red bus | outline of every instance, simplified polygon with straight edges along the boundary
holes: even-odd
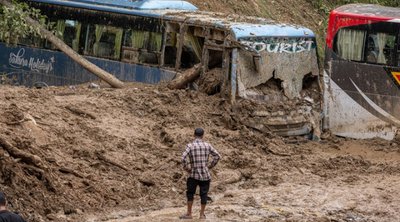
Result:
[[[400,126],[400,8],[394,8],[368,4],[352,4],[342,6],[334,10],[330,14],[326,40],[326,47],[324,77],[324,128],[329,130],[336,135],[354,138],[369,138],[378,137],[390,140],[395,137]]]

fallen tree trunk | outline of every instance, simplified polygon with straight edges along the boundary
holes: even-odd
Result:
[[[70,106],[66,106],[64,107],[73,113],[79,115],[79,116],[88,117],[92,119],[96,119],[96,115],[95,117],[93,114],[86,111],[84,111],[78,108]]]
[[[175,79],[171,81],[168,85],[168,88],[171,89],[181,89],[185,88],[186,84],[193,82],[197,78],[199,77],[201,72],[202,68],[201,64],[197,64],[192,68],[188,69]]]
[[[40,23],[29,17],[25,18],[27,24],[32,26],[38,29],[40,34],[49,41],[55,46],[62,51],[72,59],[79,64],[89,71],[97,76],[115,88],[121,88],[124,86],[123,82],[114,77],[113,75],[95,65],[76,52],[67,45],[60,39],[56,37],[53,33],[49,31],[40,25]],[[13,8],[13,4],[8,0],[0,0],[0,4],[1,4],[9,8]]]
[[[15,158],[19,158],[24,162],[28,164],[31,164],[37,167],[42,168],[44,167],[42,161],[40,157],[26,152],[19,149],[11,145],[7,140],[0,136],[0,146],[4,148],[11,156]]]
[[[81,174],[70,168],[64,166],[64,167],[59,168],[59,171],[63,173],[75,175],[75,176],[80,178],[84,178],[85,177]]]
[[[122,169],[126,171],[129,171],[129,169],[122,165],[108,158],[103,154],[99,152],[96,153],[96,154],[98,158],[98,159],[110,164]]]

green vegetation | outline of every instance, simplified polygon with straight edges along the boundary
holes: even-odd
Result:
[[[30,25],[26,23],[25,18],[28,16],[38,21],[43,25],[45,24],[45,17],[40,14],[39,10],[30,7],[25,3],[18,2],[14,1],[12,7],[7,7],[3,5],[3,2],[10,2],[6,0],[2,0],[0,3],[0,40],[9,44],[14,44],[20,39],[32,34],[38,36],[39,30]]]

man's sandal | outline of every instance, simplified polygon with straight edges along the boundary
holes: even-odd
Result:
[[[202,217],[201,215],[199,219],[206,219],[206,217],[203,213]]]
[[[183,215],[178,218],[181,219],[192,219],[192,216],[190,216],[186,214]]]

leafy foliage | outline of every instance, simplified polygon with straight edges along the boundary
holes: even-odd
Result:
[[[3,5],[0,5],[0,40],[9,44],[15,44],[20,38],[24,38],[29,35],[33,35],[36,36],[40,35],[38,28],[35,28],[27,24],[25,18],[28,16],[38,21],[43,25],[45,24],[45,16],[41,15],[39,10],[29,7],[26,3],[20,2],[13,2],[13,7],[7,7]]]

